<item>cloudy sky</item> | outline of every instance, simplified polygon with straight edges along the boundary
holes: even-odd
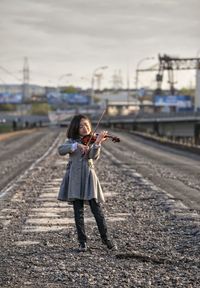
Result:
[[[196,57],[200,52],[200,0],[194,0],[83,0],[0,0],[0,81],[8,83],[22,81],[22,73],[24,57],[28,57],[30,73],[30,83],[46,85],[79,84],[85,87],[90,87],[92,75],[96,68],[107,65],[107,69],[103,70],[104,77],[102,81],[102,86],[112,86],[112,74],[121,73],[125,88],[129,79],[131,88],[135,86],[135,71],[138,64],[140,62],[140,68],[147,68],[158,62],[158,53],[181,57]],[[176,74],[177,86],[188,86],[194,84],[194,70],[186,73],[180,72]],[[150,85],[154,88],[155,84],[155,73],[142,73],[139,78],[139,86]],[[151,59],[140,61],[147,57],[156,57]],[[73,76],[62,76],[69,73]]]

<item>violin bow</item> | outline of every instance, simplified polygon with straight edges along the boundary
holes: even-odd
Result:
[[[87,146],[89,146],[90,143],[92,138],[98,127],[106,111],[106,109],[104,109],[99,119],[93,132],[92,132],[90,137],[86,145]]]

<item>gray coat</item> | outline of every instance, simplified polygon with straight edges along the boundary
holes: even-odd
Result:
[[[94,144],[90,146],[89,152],[87,156],[82,155],[80,149],[78,148],[72,153],[72,144],[80,141],[76,141],[69,139],[67,139],[64,144],[58,147],[58,151],[60,155],[64,155],[69,154],[69,160],[63,180],[61,184],[58,196],[58,200],[71,202],[76,199],[89,200],[94,198],[97,199],[97,202],[104,202],[104,197],[100,183],[98,178],[95,172],[94,167],[93,160],[99,159],[100,151],[100,147]]]

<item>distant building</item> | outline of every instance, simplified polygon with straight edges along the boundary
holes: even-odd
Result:
[[[145,113],[153,113],[154,111],[154,103],[152,101],[148,100],[144,100],[140,102],[140,111],[141,111]]]
[[[108,101],[107,104],[106,109],[107,107],[107,114],[111,116],[121,115],[125,115],[137,113],[139,110],[139,102],[137,101],[133,101],[129,102],[125,101]]]
[[[191,96],[181,95],[156,95],[154,98],[154,106],[155,112],[173,112],[186,111],[190,111],[193,109],[192,98]]]
[[[105,90],[100,92],[96,91],[95,94],[95,95],[99,100],[100,102],[111,101],[111,102],[118,101],[131,101],[135,99],[136,98],[136,94],[135,89],[131,90],[128,90],[122,89],[120,90],[115,90],[117,91],[111,90]]]
[[[24,95],[23,94],[23,84],[0,84],[0,93],[20,94]],[[46,88],[38,85],[29,84],[29,97],[31,98],[32,95],[44,95],[46,91]]]

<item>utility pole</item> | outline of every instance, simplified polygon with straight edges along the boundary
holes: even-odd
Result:
[[[23,74],[23,82],[22,87],[23,101],[27,100],[30,96],[29,85],[29,68],[28,59],[26,56],[24,59]]]
[[[200,111],[200,60],[198,57],[199,61],[197,61],[196,68],[196,84],[195,97],[195,101],[194,105],[195,107],[195,111]]]
[[[129,71],[129,65],[127,65],[127,103],[129,106],[130,98],[130,86]]]
[[[138,101],[139,97],[138,85],[139,83],[139,72],[143,70],[140,69],[140,66],[143,62],[147,60],[151,60],[155,58],[153,57],[145,57],[141,59],[140,58],[140,62],[139,60],[136,67],[136,73],[135,82],[136,98]]]
[[[94,96],[95,93],[94,92],[95,88],[94,87],[96,74],[98,70],[103,70],[108,68],[108,66],[100,66],[102,67],[98,67],[93,71],[91,79],[91,105],[93,105],[95,103],[94,98],[95,94]]]

